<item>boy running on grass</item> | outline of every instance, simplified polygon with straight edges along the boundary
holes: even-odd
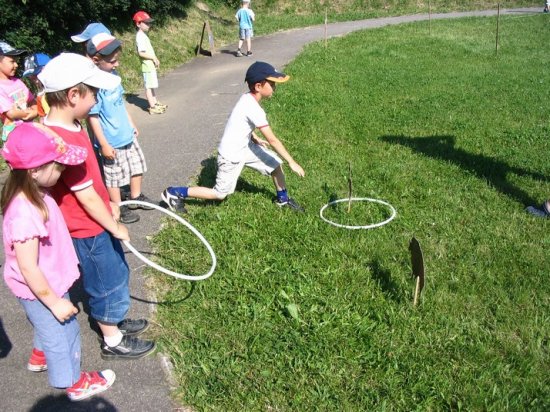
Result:
[[[287,161],[292,171],[303,177],[305,173],[301,166],[293,159],[280,140],[276,137],[268,123],[265,112],[260,105],[262,98],[271,98],[277,83],[282,83],[288,80],[289,76],[276,71],[274,67],[264,62],[254,62],[247,71],[245,79],[249,88],[249,92],[243,94],[233,109],[226,125],[224,133],[218,148],[218,156],[217,161],[218,169],[214,188],[200,187],[169,187],[162,192],[162,200],[174,211],[184,211],[183,204],[183,199],[189,197],[213,200],[222,200],[228,195],[235,191],[236,183],[245,165],[265,175],[272,175],[277,194],[276,204],[280,207],[285,207],[301,212],[305,209],[288,196],[285,178],[282,168],[282,161],[277,154]],[[259,138],[253,131],[258,128],[266,140]],[[266,148],[269,144],[276,153]]]

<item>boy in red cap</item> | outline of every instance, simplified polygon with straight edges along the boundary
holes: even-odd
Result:
[[[137,27],[136,40],[137,51],[142,63],[141,68],[143,74],[146,96],[149,106],[148,110],[150,114],[163,114],[168,106],[161,103],[156,98],[155,90],[158,86],[157,68],[161,65],[155,53],[151,43],[146,33],[150,30],[151,25],[154,20],[144,11],[138,11],[133,15],[133,20]]]

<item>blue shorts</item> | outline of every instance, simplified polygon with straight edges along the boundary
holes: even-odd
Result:
[[[239,36],[240,40],[243,40],[254,37],[253,36],[253,29],[239,29]]]
[[[99,322],[107,324],[116,324],[124,319],[128,311],[130,303],[129,288],[129,270],[120,241],[112,236],[109,232],[105,231],[94,237],[80,239],[72,238],[80,264],[84,288],[90,297],[89,302],[92,317]]]

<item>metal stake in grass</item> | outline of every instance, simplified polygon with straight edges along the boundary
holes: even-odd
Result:
[[[348,207],[347,211],[349,214],[351,210],[352,196],[352,177],[351,162],[349,162],[348,167]]]
[[[429,11],[429,34],[431,37],[431,31],[432,33],[431,28],[431,3],[432,2],[428,1]]]
[[[500,3],[498,3],[497,13],[496,32],[496,48],[495,52],[497,56],[498,55],[499,37],[499,29],[500,11]]]
[[[424,261],[421,247],[417,239],[413,237],[409,244],[409,250],[411,254],[412,274],[414,279],[416,279],[413,303],[413,306],[417,306],[421,292],[424,287],[425,282],[424,269]]]
[[[328,8],[325,9],[324,29],[324,38],[325,48],[327,47],[328,39]]]

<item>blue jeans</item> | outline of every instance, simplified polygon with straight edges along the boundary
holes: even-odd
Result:
[[[29,320],[33,326],[35,347],[44,351],[48,368],[48,379],[51,386],[58,388],[68,388],[78,381],[80,377],[81,345],[79,323],[74,315],[70,320],[60,323],[46,306],[38,300],[19,299],[26,313]],[[63,297],[69,300],[69,294],[67,293]]]
[[[109,232],[105,231],[95,237],[83,238],[72,238],[81,268],[84,288],[90,297],[89,302],[92,317],[99,322],[106,324],[116,324],[124,319],[128,311],[130,303],[129,288],[129,271],[120,241],[112,236]]]

